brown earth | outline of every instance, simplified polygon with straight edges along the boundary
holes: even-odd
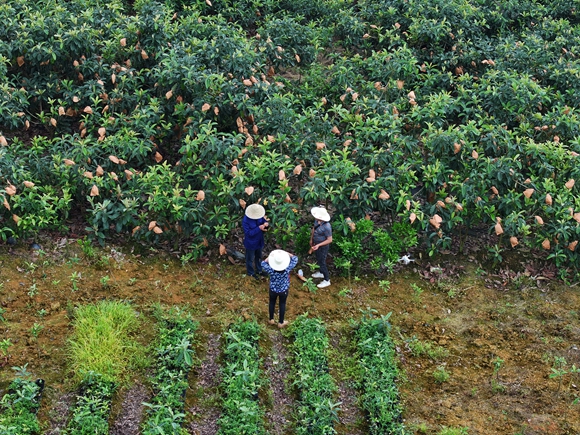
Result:
[[[372,309],[383,315],[391,312],[392,336],[396,343],[402,373],[400,386],[405,422],[411,433],[435,434],[443,427],[467,427],[469,434],[511,435],[580,434],[579,375],[569,373],[573,366],[580,367],[580,297],[577,287],[556,282],[550,270],[533,269],[485,271],[476,257],[447,256],[399,267],[397,273],[383,277],[383,283],[372,277],[332,278],[332,286],[312,294],[294,276],[288,301],[288,321],[305,312],[326,320],[333,347],[330,357],[331,370],[340,388],[338,393],[349,410],[339,415],[339,434],[365,433],[364,421],[356,403],[351,373],[356,373],[350,338],[349,319],[360,319],[361,311]],[[275,373],[274,361],[280,361],[287,371],[288,341],[277,328],[267,325],[267,282],[245,277],[243,264],[232,264],[224,257],[211,256],[202,263],[184,265],[162,252],[128,247],[99,248],[95,258],[86,259],[76,240],[62,238],[55,241],[41,240],[42,252],[29,249],[28,245],[0,246],[0,301],[5,321],[0,324],[0,334],[12,342],[0,369],[0,390],[4,391],[14,374],[10,367],[27,365],[32,375],[46,379],[46,387],[39,416],[47,434],[60,432],[74,389],[67,366],[66,340],[71,331],[71,317],[75,306],[105,299],[128,300],[149,321],[154,303],[188,305],[200,323],[199,363],[191,375],[186,407],[189,434],[215,433],[215,420],[219,414],[218,379],[220,336],[236,317],[255,318],[266,327],[265,350],[278,353],[277,359],[265,355],[266,373]],[[137,385],[137,405],[127,402],[133,384],[122,388],[115,399],[112,421],[111,428],[134,427],[126,433],[134,433],[137,419],[127,413],[143,413],[140,403],[147,395],[145,375],[134,374],[132,382]],[[283,390],[283,376],[276,372],[276,390],[265,403],[274,407],[273,399],[285,402],[277,433],[292,434],[286,422],[286,407],[292,404],[291,390]],[[152,321],[144,322],[143,342],[152,338]],[[550,378],[558,360],[567,373]],[[36,339],[30,332],[35,323],[42,327]],[[304,258],[299,267],[308,272]]]

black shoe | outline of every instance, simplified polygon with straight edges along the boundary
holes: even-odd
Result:
[[[260,280],[260,277],[256,275],[249,275],[249,274],[246,276],[251,277],[257,280]]]
[[[267,277],[269,276],[267,272],[262,271],[262,272],[259,273],[259,275],[263,277]]]

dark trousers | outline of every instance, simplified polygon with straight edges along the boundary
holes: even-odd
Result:
[[[272,320],[274,319],[274,315],[276,300],[279,296],[279,322],[280,324],[284,322],[284,319],[286,307],[286,302],[288,295],[288,291],[281,293],[276,293],[270,290],[269,293],[269,319]]]
[[[326,263],[326,261],[330,246],[329,245],[325,245],[318,248],[315,252],[316,260],[319,267],[319,271],[324,275],[324,280],[329,281],[329,272]]]
[[[262,262],[262,249],[250,250],[246,248],[245,257],[247,274],[251,276],[262,273],[261,260]]]

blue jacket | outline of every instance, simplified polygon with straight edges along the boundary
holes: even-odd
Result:
[[[262,249],[264,246],[264,232],[258,227],[267,221],[263,218],[257,219],[251,219],[244,215],[242,222],[242,226],[244,233],[244,247],[248,250],[253,250]]]

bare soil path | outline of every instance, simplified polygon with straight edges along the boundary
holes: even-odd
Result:
[[[210,333],[207,338],[206,349],[205,355],[202,359],[201,365],[195,370],[191,380],[194,386],[191,393],[193,403],[189,405],[187,410],[192,419],[187,425],[188,432],[193,435],[215,435],[219,429],[217,423],[220,414],[219,407],[219,398],[216,391],[220,381],[220,372],[219,359],[221,352],[221,335]]]
[[[110,432],[111,435],[139,435],[144,413],[144,407],[143,403],[150,401],[150,393],[142,383],[137,382],[124,392],[119,412],[114,416],[114,420]]]
[[[273,329],[268,331],[268,337],[271,342],[271,348],[264,361],[265,376],[268,381],[268,388],[271,393],[271,401],[270,406],[265,415],[267,429],[271,435],[287,435],[291,434],[291,415],[294,399],[292,395],[288,393],[289,388],[287,387],[289,368],[288,349],[289,341],[278,331]]]

